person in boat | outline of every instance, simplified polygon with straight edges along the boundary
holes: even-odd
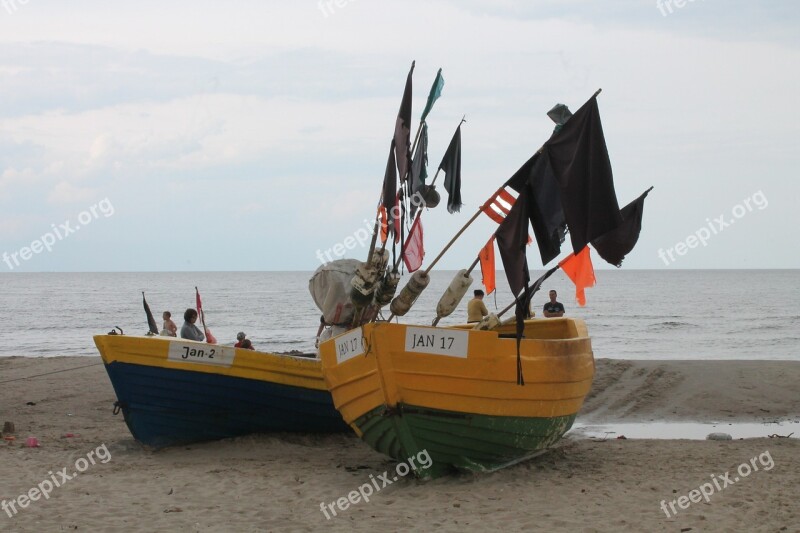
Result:
[[[199,341],[205,340],[205,336],[201,330],[195,325],[198,317],[198,314],[196,310],[192,308],[188,308],[184,314],[185,321],[181,329],[180,334],[181,338]]]
[[[243,347],[243,343],[246,339],[246,335],[244,332],[241,332],[237,333],[237,341],[234,346],[234,347],[238,348],[242,348]]]
[[[550,301],[543,305],[543,313],[545,317],[563,317],[565,310],[563,304],[557,301],[557,292],[554,290],[550,290],[549,293]]]
[[[243,349],[255,350],[254,346],[253,346],[251,341],[248,339],[243,339],[245,340],[241,341],[241,346],[239,346]]]
[[[469,301],[467,308],[468,313],[467,322],[469,323],[480,322],[483,318],[489,314],[488,310],[483,302],[484,292],[479,289],[474,291],[474,298]]]
[[[177,337],[177,325],[171,319],[171,312],[165,311],[162,316],[163,320],[163,327],[161,333],[164,336]]]

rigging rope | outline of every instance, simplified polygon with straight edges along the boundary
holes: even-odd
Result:
[[[18,381],[40,377],[59,373],[66,372],[103,364],[102,362],[87,365],[66,369],[59,370],[35,375],[18,378],[10,379],[11,380],[0,381],[0,384],[3,384]]]

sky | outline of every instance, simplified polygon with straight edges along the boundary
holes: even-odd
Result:
[[[367,248],[358,244],[374,215],[406,75],[414,60],[414,132],[436,71],[441,67],[446,85],[429,118],[429,172],[432,176],[462,116],[462,211],[451,216],[442,205],[423,214],[427,264],[488,197],[547,140],[554,126],[545,113],[558,102],[577,110],[596,90],[620,206],[650,187],[639,244],[622,264],[625,269],[800,268],[798,187],[800,112],[796,102],[800,82],[800,3],[792,1],[651,0],[641,1],[403,1],[356,0],[103,2],[92,0],[0,0],[0,272],[315,270],[324,256],[366,258]],[[497,226],[482,215],[438,264],[445,269],[467,268]],[[542,269],[535,246],[528,255],[531,269]],[[595,268],[612,268],[595,256]]]

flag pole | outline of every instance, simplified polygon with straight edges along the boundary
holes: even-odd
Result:
[[[498,313],[497,314],[498,319],[516,305],[519,300],[524,297],[526,291],[528,291],[532,288],[530,281],[520,295],[513,300],[509,305]],[[553,272],[559,268],[560,268],[560,265],[555,265],[557,266],[553,269]],[[535,284],[538,279],[532,283]],[[535,294],[534,292],[531,296]]]
[[[480,215],[483,211],[483,204],[470,219],[465,224],[447,244],[427,268],[425,272],[426,277],[436,264],[456,241],[466,230]],[[492,197],[492,198],[497,195],[504,186],[503,185]]]

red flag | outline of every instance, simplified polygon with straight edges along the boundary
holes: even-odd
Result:
[[[492,293],[496,289],[495,278],[496,271],[495,267],[494,244],[495,237],[493,235],[479,254],[483,285],[485,286],[487,295]]]
[[[421,267],[425,255],[423,239],[423,228],[421,224],[421,215],[414,220],[405,244],[405,248],[403,252],[403,260],[409,272],[414,272]]]
[[[200,296],[199,291],[196,286],[196,305],[198,314],[199,314],[206,338],[206,342],[213,344],[217,344],[217,340],[206,326],[204,317],[204,313],[202,309],[201,297]]]
[[[487,200],[481,208],[482,211],[493,220],[499,224],[503,221],[516,201],[516,198],[503,188],[500,188],[491,198]]]
[[[573,282],[576,287],[576,300],[580,306],[584,306],[586,303],[585,293],[584,289],[588,287],[593,287],[596,281],[590,256],[589,247],[585,246],[577,255],[573,253],[558,264],[561,268]]]

